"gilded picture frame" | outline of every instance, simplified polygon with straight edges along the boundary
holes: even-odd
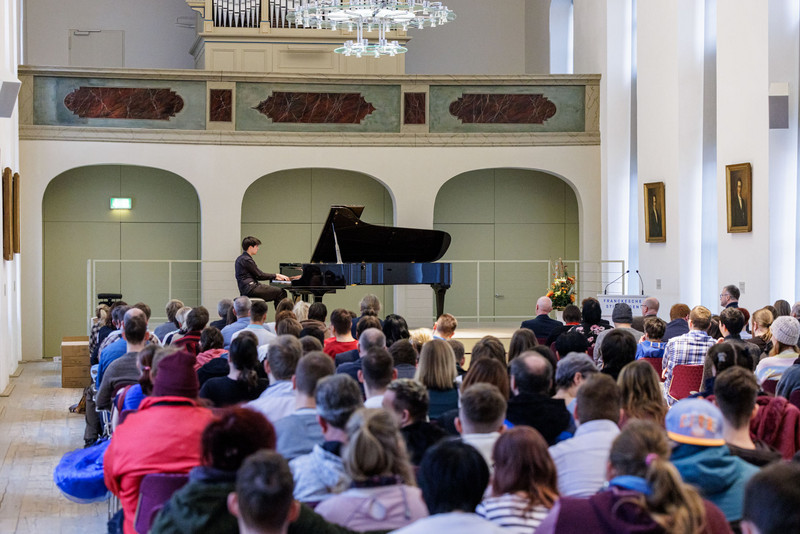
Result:
[[[741,233],[752,232],[752,170],[750,162],[731,165],[726,165],[726,194],[727,216],[727,233]]]
[[[645,242],[650,243],[661,243],[666,242],[666,228],[665,195],[665,186],[664,182],[652,182],[644,184],[644,210],[645,232]]]

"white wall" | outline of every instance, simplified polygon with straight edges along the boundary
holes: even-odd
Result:
[[[525,37],[525,74],[551,74],[550,63],[550,8],[551,0],[526,0],[525,9],[525,26],[523,30]]]
[[[525,0],[505,0],[492,2],[480,0],[447,0],[443,2],[456,13],[456,21],[434,29],[408,30],[412,38],[406,60],[406,74],[524,74],[526,63],[525,55],[526,49]]]
[[[0,259],[0,283],[2,287],[0,294],[0,391],[4,390],[8,384],[10,374],[16,369],[17,363],[21,358],[20,336],[19,255],[12,261],[4,261]],[[16,80],[18,59],[18,16],[16,0],[0,0],[0,79],[8,81]],[[16,108],[11,118],[0,118],[0,170],[8,167],[19,173],[18,120],[18,113]]]
[[[723,0],[717,4],[717,192],[719,285],[746,283],[740,302],[749,309],[775,300],[770,291],[770,187],[768,111],[769,69],[768,10],[764,3],[745,0]],[[751,162],[753,175],[752,233],[727,233],[726,188],[725,165]]]
[[[644,279],[646,293],[657,296],[664,303],[684,302],[694,304],[700,300],[700,226],[702,193],[703,57],[703,0],[686,0],[682,2],[639,2],[637,13],[637,48],[638,170],[639,184],[634,201],[638,207],[640,255],[639,270]],[[665,182],[666,243],[645,243],[645,212],[643,183]]]
[[[201,247],[203,260],[232,260],[239,252],[240,217],[242,197],[248,186],[261,176],[284,169],[317,167],[353,170],[376,178],[385,185],[393,197],[396,226],[432,228],[436,193],[447,180],[469,170],[498,167],[544,170],[564,178],[576,191],[580,216],[580,248],[582,260],[597,261],[602,257],[596,230],[599,226],[599,148],[595,146],[565,147],[474,147],[442,148],[250,147],[43,141],[21,141],[21,150],[24,175],[22,241],[27,244],[23,262],[25,297],[23,331],[24,351],[32,357],[41,357],[42,321],[42,196],[49,181],[62,172],[75,167],[96,164],[129,164],[160,168],[182,176],[196,187],[201,209]],[[431,308],[430,289],[412,287],[395,293],[395,310],[412,322],[430,322]],[[421,304],[417,302],[422,292],[427,293]]]
[[[195,67],[189,51],[196,37],[195,29],[176,26],[177,17],[187,17],[185,21],[194,20],[195,12],[190,9],[184,0],[145,0],[109,2],[84,0],[24,0],[25,30],[24,36],[25,64],[45,66],[69,66],[69,29],[96,30],[124,30],[125,68],[168,68],[191,69]]]
[[[624,259],[628,262],[628,250],[629,202],[636,202],[630,198],[631,118],[631,0],[574,0],[574,70],[576,74],[598,73],[602,75],[600,88],[601,174],[601,225],[598,230],[602,243],[602,257],[606,259]]]

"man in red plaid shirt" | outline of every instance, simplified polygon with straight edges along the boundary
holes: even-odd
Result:
[[[691,310],[688,323],[690,331],[683,335],[670,339],[666,346],[662,362],[665,392],[669,391],[675,365],[703,365],[708,348],[714,345],[715,341],[706,331],[710,324],[711,311],[702,306],[697,306]],[[676,401],[667,394],[667,401],[670,405]]]

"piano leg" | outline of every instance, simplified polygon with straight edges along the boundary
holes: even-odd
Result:
[[[436,301],[436,316],[437,318],[444,313],[444,308],[445,294],[449,286],[445,286],[441,284],[431,284],[432,289],[434,290]]]

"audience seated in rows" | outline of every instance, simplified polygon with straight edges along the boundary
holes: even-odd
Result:
[[[605,362],[604,353],[603,340],[612,332],[620,333],[623,332],[633,340],[634,354],[635,358],[635,346],[643,335],[642,331],[634,329],[631,326],[633,319],[632,311],[629,305],[625,303],[616,303],[612,313],[612,321],[614,324],[614,329],[607,329],[599,333],[595,341],[595,348],[593,354],[593,358],[598,365],[605,368],[612,367]],[[617,367],[616,373],[611,373],[614,378],[621,367]]]
[[[323,501],[315,510],[327,520],[356,531],[397,529],[429,515],[420,490],[416,486],[415,477],[396,423],[390,414],[382,409],[365,408],[357,411],[351,416],[346,427],[348,438],[342,454],[345,471],[352,482],[350,488]]]
[[[358,372],[358,381],[363,386],[365,394],[365,408],[381,408],[385,392],[387,387],[391,381],[397,378],[397,372],[394,367],[394,363],[392,358],[388,351],[383,347],[371,347],[361,361],[361,368]]]
[[[791,366],[800,354],[800,347],[798,347],[798,338],[800,338],[800,321],[790,316],[779,316],[772,324],[771,329],[773,346],[768,357],[761,360],[756,368],[756,375],[760,384],[767,380],[779,381],[784,371]]]
[[[110,363],[103,374],[102,381],[98,390],[95,403],[98,410],[110,410],[113,397],[120,388],[137,382],[140,374],[137,364],[138,352],[145,347],[145,336],[147,332],[147,324],[145,314],[136,308],[132,308],[124,315],[123,338],[126,344],[126,353]]]
[[[458,323],[455,317],[448,313],[446,313],[439,316],[433,326],[432,331],[432,337],[435,339],[449,340],[454,336]]]
[[[389,346],[388,350],[393,359],[394,368],[397,372],[397,378],[413,378],[416,372],[418,354],[417,353],[408,339],[400,339]],[[452,349],[453,344],[451,339],[450,345]],[[463,358],[463,344],[462,346],[462,360]]]
[[[249,298],[245,296],[240,296],[234,300],[233,309],[236,316],[236,321],[229,324],[221,330],[224,340],[224,348],[228,349],[232,340],[233,334],[247,327],[250,323],[250,318],[251,302]]]
[[[610,323],[602,318],[602,309],[598,300],[594,298],[590,297],[583,300],[582,304],[581,313],[582,320],[579,325],[572,327],[572,331],[576,331],[583,335],[587,343],[587,349],[591,355],[594,350],[598,335],[605,330],[611,328]]]
[[[546,340],[545,344],[548,346],[552,346],[560,335],[571,330],[575,326],[579,325],[581,322],[581,309],[577,306],[573,304],[569,304],[564,309],[562,313],[562,318],[564,322],[564,325],[554,329]]]
[[[158,514],[149,532],[153,534],[204,532],[221,534],[237,532],[237,519],[228,512],[227,501],[228,495],[235,490],[237,472],[247,457],[263,449],[274,449],[276,440],[275,429],[261,414],[241,407],[231,407],[216,413],[201,434],[201,464],[189,470],[189,482],[175,493]]]
[[[507,367],[494,359],[488,358],[481,358],[473,363],[464,377],[460,389],[460,394],[462,398],[464,394],[472,385],[480,383],[485,384],[490,384],[497,388],[503,397],[505,407],[510,395],[510,385]],[[444,413],[435,420],[436,424],[448,433],[454,436],[460,434],[455,423],[455,419],[459,416],[459,408],[455,408]]]
[[[342,449],[347,441],[346,425],[352,414],[363,405],[361,393],[356,382],[347,375],[338,374],[323,378],[318,382],[316,394],[317,420],[322,429],[323,443],[314,445],[311,453],[294,458],[290,463],[295,482],[294,495],[298,501],[316,503],[344,491],[350,485],[351,481],[344,468],[342,457]]]
[[[446,437],[446,433],[438,426],[428,422],[429,392],[420,382],[412,379],[398,379],[389,384],[383,399],[383,408],[393,415],[400,429],[412,464],[416,466],[420,464],[425,453],[428,449]]]
[[[294,412],[276,421],[275,426],[278,437],[276,450],[289,460],[311,452],[314,446],[324,441],[322,430],[317,418],[318,414],[315,397],[318,383],[322,379],[335,373],[334,365],[330,357],[320,351],[315,351],[304,355],[298,362],[292,381],[294,389]]]
[[[373,294],[366,294],[361,300],[359,305],[360,311],[359,316],[351,315],[351,320],[350,328],[352,337],[356,338],[356,330],[358,321],[365,316],[373,316],[377,317],[381,310],[381,303],[377,296]],[[383,326],[383,321],[380,321],[381,327],[380,325],[381,330]]]
[[[187,331],[186,326],[186,322],[188,315],[192,308],[187,306],[185,306],[176,312],[175,322],[177,329],[172,331],[165,335],[163,342],[163,345],[168,346],[172,344],[183,336]]]
[[[310,305],[307,312],[307,317],[299,322],[304,329],[312,329],[321,330],[323,337],[323,341],[332,336],[331,329],[326,324],[327,317],[328,313],[327,308],[323,302],[315,302]]]
[[[418,481],[430,515],[396,531],[396,534],[429,534],[433,532],[457,532],[461,534],[501,534],[508,531],[474,513],[481,501],[489,480],[489,469],[480,453],[470,445],[459,441],[444,441],[431,448],[425,456],[419,470]]]
[[[563,400],[569,413],[573,415],[574,411],[577,391],[585,379],[592,374],[597,373],[598,371],[594,362],[585,352],[569,352],[557,362],[555,374],[555,380],[556,392],[553,396],[553,399],[559,399]],[[582,336],[575,334],[582,340]]]
[[[723,430],[723,415],[715,405],[703,399],[685,399],[676,403],[667,414],[665,422],[668,435],[671,440],[677,443],[672,452],[671,461],[685,482],[698,488],[701,495],[719,507],[729,522],[736,523],[741,519],[744,488],[748,480],[758,471],[757,467],[732,454],[725,441]]]
[[[180,350],[184,350],[196,356],[200,351],[200,342],[202,330],[206,327],[209,317],[207,309],[203,306],[199,306],[190,310],[186,317],[186,332],[178,339],[173,341],[171,345]]]
[[[542,296],[537,301],[535,308],[536,317],[532,319],[521,322],[521,328],[525,328],[534,332],[535,336],[540,339],[545,340],[549,337],[554,330],[563,326],[562,322],[550,318],[549,315],[553,308],[551,299],[546,296]]]
[[[356,342],[360,338],[365,330],[372,329],[382,331],[379,319],[375,316],[369,315],[365,315],[359,319],[356,330]],[[359,343],[357,343],[356,348],[335,354],[335,365],[337,369],[343,364],[357,361],[360,357]],[[388,346],[385,340],[384,341],[384,346]],[[355,378],[355,374],[350,375]]]
[[[551,364],[546,358],[529,350],[516,358],[510,363],[510,387],[512,395],[508,402],[507,413],[507,420],[514,425],[528,425],[538,430],[549,444],[555,443],[560,435],[570,427],[571,419],[563,400],[550,398],[548,393],[552,383],[553,371]]]
[[[615,328],[609,331],[606,331],[601,344],[603,354],[602,367],[601,372],[610,376],[616,381],[622,368],[629,363],[635,361],[636,356],[637,344],[633,336],[629,332]]]
[[[227,376],[211,378],[204,383],[199,392],[199,397],[209,400],[215,407],[224,407],[238,404],[242,402],[252,401],[260,396],[266,389],[269,384],[267,379],[259,378],[257,367],[261,365],[258,360],[256,340],[253,335],[238,335],[231,343],[228,360],[229,370]]]
[[[386,337],[387,346],[391,346],[396,342],[402,340],[408,340],[410,336],[409,328],[406,321],[402,316],[395,314],[388,314],[384,320],[383,325],[383,331]]]
[[[372,348],[381,349],[385,349],[386,345],[385,337],[382,331],[376,327],[371,327],[362,331],[359,338],[356,342],[356,349],[359,356],[353,361],[339,365],[336,370],[337,374],[346,374],[358,382],[358,373],[362,370],[363,358]],[[363,390],[363,386],[359,383],[359,387]]]
[[[429,401],[428,416],[432,419],[439,417],[445,412],[458,407],[458,391],[455,384],[456,375],[454,354],[447,341],[439,339],[432,339],[423,345],[420,355],[415,379],[421,383],[428,389]]]
[[[264,369],[269,377],[269,386],[258,398],[250,402],[245,406],[260,412],[271,421],[276,421],[294,412],[295,397],[293,392],[292,377],[295,373],[298,362],[302,355],[302,347],[298,338],[288,335],[283,335],[277,337],[268,347],[267,356],[263,363]]]
[[[654,358],[663,359],[666,343],[663,339],[667,325],[665,321],[655,316],[650,316],[645,319],[643,325],[644,335],[638,343],[636,353],[636,359],[645,358]]]
[[[519,328],[513,333],[509,343],[508,360],[510,362],[524,352],[531,350],[539,344],[535,333],[531,329],[525,328]]]
[[[619,425],[622,429],[628,421],[632,419],[650,420],[663,427],[667,406],[661,388],[658,376],[652,365],[644,361],[633,361],[624,366],[620,372],[617,381],[620,392],[622,414],[620,418]]]
[[[231,336],[231,342],[237,338],[243,332],[251,332],[257,337],[257,346],[262,346],[267,345],[277,337],[275,333],[268,331],[265,325],[268,311],[268,305],[265,301],[257,300],[252,302],[251,307],[249,312],[250,320],[243,328],[235,332]]]
[[[180,325],[176,323],[176,315],[179,310],[184,307],[184,303],[182,301],[175,299],[170,299],[165,306],[165,311],[168,321],[156,327],[154,331],[155,335],[163,342],[166,335],[171,332],[180,327]]]
[[[633,317],[631,324],[631,328],[644,333],[644,327],[645,321],[649,318],[657,318],[658,312],[660,308],[660,301],[655,297],[650,296],[642,300],[640,307],[641,315]]]
[[[574,436],[550,447],[549,451],[557,468],[559,493],[563,496],[588,497],[600,490],[605,480],[606,466],[609,451],[612,443],[619,433],[618,423],[620,415],[620,397],[619,390],[614,380],[607,375],[598,373],[587,377],[577,393],[575,416],[578,426]]]
[[[195,369],[196,370],[215,358],[219,358],[227,355],[228,351],[224,348],[224,339],[220,330],[213,326],[204,327],[200,337],[199,348],[200,351],[196,358]]]
[[[781,534],[791,532],[800,532],[800,485],[796,484],[800,477],[800,464],[796,463],[778,464],[767,467],[752,477],[745,488],[743,518],[741,524],[743,534]]]
[[[474,383],[462,393],[458,416],[455,420],[455,426],[463,441],[475,447],[483,456],[492,472],[493,461],[492,454],[495,443],[505,429],[504,423],[506,411],[507,399],[496,386],[486,383]]]
[[[688,533],[729,534],[731,530],[724,516],[716,506],[700,497],[695,489],[681,481],[680,476],[669,461],[670,446],[662,428],[649,421],[632,421],[614,440],[607,452],[608,460],[607,473],[604,461],[604,478],[608,487],[602,491],[589,493],[588,498],[575,498],[562,495],[537,530],[537,534],[570,534],[576,532],[590,532],[594,534],[647,533]],[[604,380],[609,377],[597,377]]]
[[[705,360],[706,352],[715,342],[706,331],[710,324],[711,312],[703,306],[697,306],[691,310],[688,322],[690,331],[683,335],[670,339],[666,346],[662,363],[662,378],[664,378],[664,387],[667,394],[667,400],[670,405],[676,400],[668,395],[673,375],[673,369],[678,365],[702,365]]]
[[[196,374],[193,368],[194,356],[186,352],[171,353],[171,349],[161,349],[155,356],[152,370],[154,385],[153,394],[143,400],[138,410],[130,415],[116,428],[104,457],[104,476],[106,485],[110,491],[119,497],[124,515],[124,530],[126,534],[132,534],[141,480],[147,473],[187,473],[202,462],[201,435],[213,415],[211,411],[197,404],[198,383]]]
[[[355,334],[351,331],[351,325],[353,331],[358,325],[353,323],[350,312],[345,309],[337,308],[331,314],[331,327],[333,331],[333,337],[326,339],[324,345],[324,352],[333,358],[340,353],[352,350],[357,348],[357,342],[355,338]]]
[[[233,307],[233,300],[225,298],[219,301],[217,307],[217,311],[219,318],[218,320],[210,321],[208,326],[210,326],[221,330],[228,324],[227,320],[229,313]]]
[[[670,321],[667,325],[665,332],[662,338],[662,342],[667,342],[671,339],[685,334],[689,332],[688,322],[691,310],[686,304],[678,303],[671,307],[670,312]]]
[[[491,492],[476,509],[476,514],[514,533],[533,532],[558,500],[557,475],[556,468],[547,450],[547,443],[537,431],[527,426],[518,426],[504,432],[495,443],[493,451],[493,461],[494,469],[490,485]]]

